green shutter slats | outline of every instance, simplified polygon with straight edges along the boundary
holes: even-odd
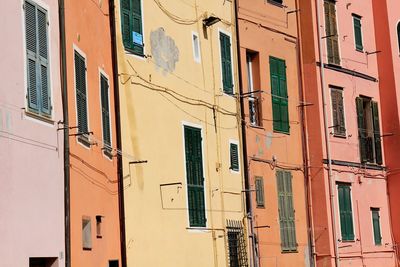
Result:
[[[186,171],[187,179],[188,199],[189,219],[190,227],[206,227],[205,207],[204,184],[203,168],[202,151],[202,147],[201,130],[193,127],[186,126],[184,127],[185,143]]]
[[[231,166],[230,169],[234,171],[239,171],[239,161],[238,146],[237,144],[231,143],[230,146],[230,162]]]
[[[85,59],[77,52],[75,52],[75,71],[76,93],[76,101],[77,109],[78,127],[79,133],[88,133],[87,107],[86,83],[86,68]]]
[[[364,107],[363,100],[361,97],[357,97],[356,100],[357,119],[358,127],[359,142],[360,152],[360,156],[361,162],[367,162],[368,158],[367,153],[367,138],[365,121],[364,116]]]
[[[31,110],[38,111],[39,107],[38,101],[37,84],[37,75],[36,62],[34,59],[28,58],[28,64],[27,68],[28,74],[27,81],[28,79],[28,105]]]
[[[363,50],[362,37],[361,22],[361,18],[356,16],[353,16],[353,22],[354,30],[355,40],[356,50],[362,51]]]
[[[144,51],[143,43],[134,42],[134,34],[138,35],[143,36],[142,29],[142,17],[141,4],[141,0],[121,0],[121,28],[123,41],[125,48],[129,50],[138,55],[143,55]]]
[[[381,140],[380,125],[379,114],[378,103],[373,101],[371,103],[373,120],[374,140],[375,155],[375,159],[376,163],[380,165],[383,163],[382,154],[382,147]]]
[[[100,75],[101,95],[101,105],[102,117],[103,141],[106,146],[110,147],[111,145],[111,130],[110,121],[109,100],[109,85],[108,81],[106,77],[102,75]],[[107,148],[108,151],[111,148]]]
[[[350,241],[354,240],[353,215],[352,217],[351,191],[351,188],[349,184],[338,184],[339,211],[340,217],[340,223],[341,227],[342,239],[344,241]]]
[[[223,91],[227,94],[233,94],[233,86],[232,65],[231,44],[230,37],[224,33],[220,33],[220,40],[221,62],[222,75],[223,83]]]
[[[271,86],[272,100],[273,122],[273,127],[275,131],[278,131],[288,133],[290,129],[289,123],[288,100],[287,88],[286,71],[286,65],[284,60],[278,59],[270,56],[270,72]]]
[[[379,209],[375,208],[373,208],[371,209],[372,215],[373,228],[374,236],[374,241],[375,245],[382,245],[382,239],[380,225],[380,220]]]

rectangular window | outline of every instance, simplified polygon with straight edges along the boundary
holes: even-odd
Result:
[[[185,153],[186,165],[188,204],[190,227],[206,227],[205,202],[204,181],[202,151],[202,144],[201,129],[188,126],[184,126]]]
[[[373,227],[374,237],[374,241],[375,245],[382,245],[382,240],[380,224],[380,209],[378,208],[371,208],[372,218]]]
[[[27,70],[27,92],[28,110],[39,115],[50,117],[52,109],[51,104],[49,68],[48,26],[47,11],[39,6],[28,1],[25,1],[25,31]]]
[[[199,63],[201,62],[200,49],[200,45],[199,38],[198,34],[193,32],[192,34],[193,50],[194,58],[195,62]]]
[[[223,89],[224,93],[229,94],[233,94],[233,86],[232,65],[231,45],[231,41],[229,36],[221,32],[220,33],[220,41],[221,63],[222,75],[223,85]]]
[[[107,267],[119,267],[119,261],[117,260],[110,260],[109,262],[109,266]]]
[[[96,237],[98,238],[102,238],[102,228],[101,230],[102,222],[102,216],[100,215],[96,215]]]
[[[340,65],[340,61],[338,37],[337,27],[336,14],[336,8],[335,1],[331,0],[324,0],[325,20],[325,32],[326,36],[325,36],[327,44],[327,49],[328,63],[333,64]]]
[[[284,60],[273,57],[269,57],[270,67],[271,91],[272,96],[273,126],[274,131],[289,133],[290,126],[289,125],[288,97],[287,90],[286,69],[286,65]]]
[[[290,171],[286,171],[276,170],[277,181],[278,201],[280,228],[281,243],[281,247],[282,251],[287,252],[292,252],[297,251],[297,246],[295,224],[295,216],[293,203],[292,180],[292,175]]]
[[[234,143],[230,143],[230,169],[233,171],[239,171],[239,157],[238,144]]]
[[[353,22],[354,30],[355,46],[357,51],[363,51],[363,43],[362,36],[361,21],[361,17],[357,15],[353,14]]]
[[[76,51],[75,52],[75,71],[76,101],[77,115],[78,129],[78,133],[82,135],[79,136],[79,140],[86,145],[90,145],[87,139],[88,131],[88,124],[87,103],[88,105],[86,82],[86,63],[85,58]]]
[[[332,113],[333,125],[330,127],[333,127],[335,137],[336,136],[346,137],[346,132],[344,114],[343,92],[343,89],[335,88],[331,88],[331,95]]]
[[[122,36],[124,45],[126,50],[130,51],[135,54],[143,56],[144,50],[142,23],[142,19],[141,0],[121,0],[121,16]]]
[[[109,95],[109,83],[107,78],[102,74],[100,74],[101,104],[102,125],[103,133],[103,141],[104,145],[103,150],[105,154],[109,157],[112,157],[111,153],[112,149],[111,144],[111,121],[110,116]]]
[[[264,198],[264,186],[263,177],[256,177],[255,179],[255,183],[256,199],[257,207],[264,207],[265,203]]]
[[[357,97],[356,100],[357,113],[358,129],[359,138],[360,154],[360,158],[362,163],[375,163],[379,165],[383,164],[382,157],[382,150],[380,129],[379,112],[378,107],[378,103],[373,101],[369,98],[363,97]]]
[[[86,250],[91,250],[92,248],[91,229],[91,221],[89,217],[86,217],[82,218],[82,239],[83,249]]]
[[[337,184],[338,189],[339,209],[340,221],[341,229],[342,241],[353,241],[354,239],[353,217],[352,212],[351,192],[351,188],[350,184],[340,183]]]
[[[258,64],[255,64],[256,59],[258,59],[258,53],[255,53],[247,52],[246,55],[247,70],[248,88],[249,98],[248,96],[249,104],[249,114],[250,124],[252,125],[259,126],[261,125],[260,110],[260,96],[259,98],[260,93],[252,93],[255,91],[254,86],[255,81],[253,73],[258,66]]]
[[[248,267],[247,253],[245,233],[242,222],[234,220],[227,220],[227,236],[229,255],[229,266],[234,267]]]

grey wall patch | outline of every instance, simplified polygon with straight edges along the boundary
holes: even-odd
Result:
[[[269,149],[271,147],[272,143],[273,133],[271,132],[267,132],[266,137],[265,144],[267,149]]]
[[[162,70],[163,74],[165,75],[174,71],[176,63],[179,61],[179,50],[175,43],[173,39],[165,34],[165,30],[163,28],[159,28],[156,30],[151,32],[150,36],[151,46],[151,50],[152,56],[156,64],[158,70]]]
[[[0,130],[3,130],[3,116],[1,108],[0,111]]]

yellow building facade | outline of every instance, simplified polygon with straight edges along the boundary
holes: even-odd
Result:
[[[250,261],[247,239],[243,173],[238,79],[234,3],[230,1],[203,1],[197,0],[171,1],[115,0],[116,33],[117,43],[124,192],[125,230],[127,266],[223,266],[246,266]]]

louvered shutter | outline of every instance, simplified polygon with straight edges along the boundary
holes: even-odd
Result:
[[[103,141],[106,146],[111,146],[111,129],[110,122],[109,101],[109,84],[107,78],[102,75],[100,75],[101,93],[101,103],[102,117]]]
[[[372,219],[373,225],[374,239],[375,245],[381,245],[382,243],[382,239],[380,225],[380,220],[379,209],[372,209]]]
[[[331,93],[332,108],[332,112],[333,124],[335,133],[336,135],[339,131],[339,127],[338,110],[338,103],[339,99],[338,98],[338,94],[337,90],[333,89],[332,88]]]
[[[132,0],[132,32],[141,35],[139,36],[143,36],[142,29],[142,17],[141,4],[141,0]],[[133,42],[133,49],[135,53],[139,54],[143,54],[143,44],[144,43],[140,44]],[[143,43],[143,38],[142,41]]]
[[[382,158],[382,147],[381,142],[380,123],[379,116],[378,103],[373,101],[371,102],[373,121],[374,140],[375,150],[375,162],[380,165],[383,163]]]
[[[201,145],[202,141],[201,136],[201,130],[196,128],[185,126],[184,130],[185,140],[186,173],[187,177],[188,201],[189,217],[190,227],[206,227],[205,208],[204,183],[203,169],[202,150]]]
[[[287,86],[286,73],[286,66],[285,61],[281,60],[278,60],[279,74],[279,87],[280,105],[281,113],[280,111],[282,121],[281,128],[283,132],[289,132],[289,123],[288,102]]]
[[[346,131],[345,127],[344,118],[343,98],[343,94],[342,90],[333,88],[332,90],[331,88],[332,108],[332,114],[334,130],[335,135],[344,136]]]
[[[367,160],[367,137],[365,124],[364,113],[363,100],[361,97],[357,97],[356,100],[357,117],[358,127],[359,142],[360,150],[360,156],[361,162],[366,162]]]
[[[353,16],[353,22],[355,38],[355,42],[356,48],[357,50],[362,51],[363,49],[362,39],[361,22],[361,18],[359,17]]]
[[[264,186],[263,177],[256,177],[255,181],[256,197],[256,202],[258,207],[264,207],[265,203],[264,196]]]
[[[88,133],[87,107],[86,81],[86,70],[85,59],[77,52],[75,52],[75,71],[76,93],[76,101],[77,109],[78,127],[79,133]]]
[[[334,2],[329,0],[325,0],[324,4],[325,18],[325,29],[327,46],[328,62],[329,63],[340,65],[340,59],[338,43],[337,29],[336,16],[336,9],[335,4]]]
[[[220,33],[220,41],[221,61],[222,69],[223,87],[223,91],[228,94],[233,94],[233,85],[232,68],[231,47],[230,37],[226,34]]]
[[[293,204],[293,200],[292,179],[292,174],[289,172],[285,171],[284,173],[285,177],[285,187],[287,212],[288,223],[289,249],[292,251],[298,250],[297,249],[296,233],[295,226],[295,213]]]
[[[50,92],[49,79],[48,42],[48,35],[47,16],[46,12],[40,9],[37,10],[38,26],[38,33],[39,55],[40,81],[40,90],[41,98],[40,96],[41,104],[41,112],[50,116],[51,112],[51,105]]]
[[[288,133],[290,128],[289,125],[288,100],[287,88],[286,73],[286,65],[284,60],[278,59],[270,56],[270,72],[271,86],[272,100],[273,122],[273,127],[275,131],[279,131]]]
[[[125,48],[133,49],[133,43],[132,28],[133,14],[131,6],[131,0],[121,0],[121,19],[122,33],[122,37]]]
[[[339,208],[342,239],[344,241],[349,241],[354,240],[354,235],[353,222],[351,202],[351,193],[350,186],[346,184],[339,184],[338,187]]]
[[[239,160],[238,149],[238,145],[236,144],[231,143],[230,146],[230,158],[231,170],[236,171],[240,170],[239,169]]]

